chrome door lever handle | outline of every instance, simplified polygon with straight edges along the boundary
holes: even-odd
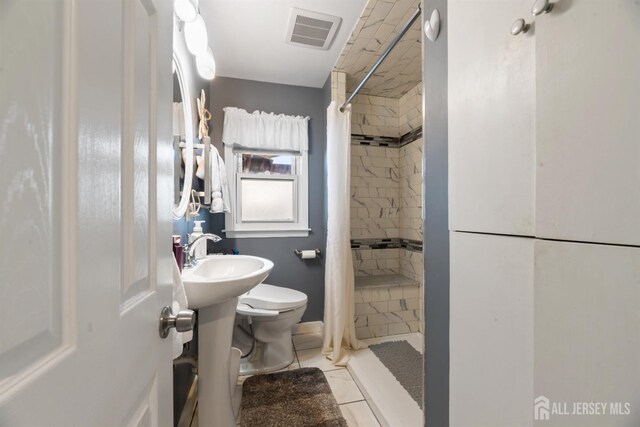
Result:
[[[194,310],[182,310],[174,315],[171,306],[166,306],[162,309],[159,321],[159,333],[161,338],[165,338],[169,335],[169,331],[174,328],[179,332],[184,332],[192,330],[194,328],[196,319]]]

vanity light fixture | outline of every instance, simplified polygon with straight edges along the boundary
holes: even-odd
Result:
[[[196,65],[198,73],[203,79],[212,80],[215,76],[215,61],[212,50],[208,45],[208,37],[205,23],[203,18],[199,13],[199,0],[174,0],[174,11],[179,20],[184,21],[184,35],[187,48],[196,58]]]
[[[196,58],[196,64],[199,75],[204,79],[209,80],[213,79],[215,76],[215,61],[211,47],[207,47],[207,51],[203,54],[197,55]]]
[[[186,23],[190,23],[194,21],[198,15],[198,0],[174,0],[174,11],[178,18],[182,21]]]
[[[189,23],[185,23],[184,34],[185,32],[185,39],[188,50],[194,55],[206,54],[208,42],[206,27],[202,16],[198,14],[195,20]]]

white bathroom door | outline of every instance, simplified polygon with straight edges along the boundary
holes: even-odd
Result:
[[[171,89],[172,3],[164,0],[51,1],[0,0],[0,426],[151,426],[172,424],[171,344],[158,335],[158,318],[162,307],[171,303],[170,243],[171,171]]]
[[[550,13],[537,16],[535,23],[536,55],[536,236],[553,239],[640,245],[640,2],[625,0],[558,0]]]
[[[449,184],[449,225],[451,230],[534,236],[535,148],[535,38],[532,31],[515,37],[510,34],[511,25],[518,18],[529,17],[532,0],[449,0],[448,5],[448,62]]]

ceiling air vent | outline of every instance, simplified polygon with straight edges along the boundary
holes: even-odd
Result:
[[[296,8],[292,8],[290,16],[290,20],[287,33],[287,43],[299,45],[319,49],[328,50],[333,40],[341,21],[340,17],[328,15]]]

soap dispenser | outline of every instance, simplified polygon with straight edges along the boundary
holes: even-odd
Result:
[[[207,253],[207,240],[205,239],[200,240],[193,249],[193,252],[196,259],[200,259],[206,257]],[[192,232],[189,236],[188,242],[191,243],[197,239],[197,238],[203,234],[202,223],[206,222],[201,220],[202,221],[194,221],[194,227]]]

